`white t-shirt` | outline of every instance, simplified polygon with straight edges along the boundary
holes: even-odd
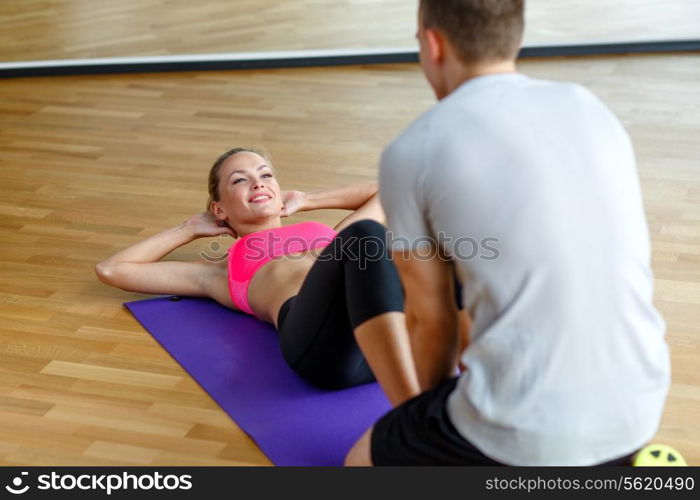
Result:
[[[621,457],[643,446],[657,432],[671,376],[664,322],[652,304],[653,278],[650,266],[650,243],[631,143],[619,120],[591,93],[580,85],[539,80],[513,73],[488,75],[469,80],[419,118],[383,151],[380,172],[380,191],[394,248],[414,246],[427,237],[437,240],[454,260],[463,285],[463,304],[473,317],[471,344],[460,357],[467,368],[447,402],[448,413],[457,431],[489,457],[510,465],[592,465]]]

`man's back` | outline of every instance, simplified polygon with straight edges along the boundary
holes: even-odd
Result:
[[[629,453],[649,440],[657,429],[669,381],[668,351],[663,340],[664,323],[651,304],[653,281],[649,265],[649,240],[630,140],[615,117],[588,91],[577,85],[536,80],[517,74],[497,74],[469,80],[422,117],[386,149],[381,166],[381,192],[394,236],[413,240],[428,235],[441,240],[447,253],[453,257],[463,283],[464,306],[473,316],[472,343],[461,359],[468,367],[447,405],[451,420],[460,433],[493,459],[517,465],[558,464],[582,465],[602,462]],[[474,242],[482,250],[474,257]]]

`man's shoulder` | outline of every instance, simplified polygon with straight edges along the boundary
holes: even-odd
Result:
[[[598,107],[604,105],[598,96],[590,89],[581,83],[563,80],[552,80],[532,78],[527,77],[527,87],[532,90],[532,96],[539,96],[544,99],[550,100],[549,97],[557,96],[561,99],[572,102],[577,102],[584,105]]]
[[[436,106],[433,106],[417,118],[385,147],[382,153],[380,168],[384,169],[388,169],[398,165],[402,165],[404,169],[411,165],[416,165],[420,157],[424,145],[429,132],[431,117],[434,113]]]
[[[398,143],[413,144],[418,140],[424,140],[429,132],[431,124],[439,106],[439,103],[432,106],[421,114],[408,125],[394,140],[391,144]]]
[[[468,81],[463,84],[435,106],[435,112],[441,114],[448,114],[458,109],[462,112],[467,112],[472,109],[478,111],[485,107],[490,108],[506,99],[536,99],[540,96],[547,96],[553,94],[563,95],[571,99],[597,99],[593,93],[586,87],[573,81],[541,79],[533,77],[520,73],[510,73],[501,75],[494,74]]]

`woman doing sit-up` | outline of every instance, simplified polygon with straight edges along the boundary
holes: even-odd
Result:
[[[283,355],[290,367],[313,384],[325,388],[343,388],[378,380],[392,404],[396,405],[420,392],[412,358],[403,310],[403,293],[397,272],[387,253],[382,211],[374,183],[307,193],[281,190],[270,162],[264,154],[249,149],[235,148],[219,157],[210,170],[208,210],[113,255],[95,267],[101,281],[121,289],[143,293],[209,297],[230,308],[248,313],[277,326]],[[231,247],[226,261],[217,263],[204,260],[188,262],[160,261],[169,252],[198,238],[215,236],[227,233],[237,238]],[[307,221],[282,227],[281,218],[295,212],[325,208],[351,209],[355,211],[333,229],[321,223]]]

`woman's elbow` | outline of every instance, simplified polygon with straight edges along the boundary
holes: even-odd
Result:
[[[103,261],[95,265],[95,272],[99,280],[104,283],[112,286],[116,286],[117,278],[117,272],[116,265],[105,261]]]

